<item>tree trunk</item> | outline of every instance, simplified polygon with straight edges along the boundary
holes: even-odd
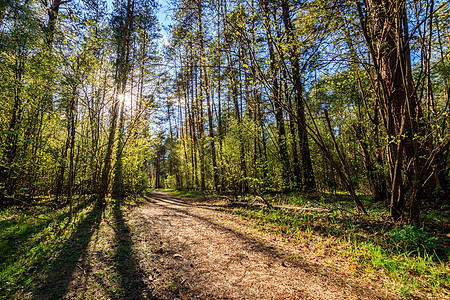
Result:
[[[293,25],[291,20],[289,2],[286,0],[282,0],[282,16],[287,36],[290,62],[291,64],[292,78],[295,94],[296,115],[298,136],[300,148],[300,153],[302,162],[303,182],[304,192],[316,191],[316,184],[312,164],[306,127],[306,119],[304,110],[305,110],[303,100],[303,87],[301,79],[299,60],[299,55],[297,49]]]
[[[208,117],[209,127],[209,131],[210,143],[212,160],[213,168],[213,178],[214,190],[218,190],[219,181],[217,164],[216,155],[215,136],[214,132],[213,115],[211,107],[210,93],[209,88],[209,84],[207,76],[206,68],[205,68],[204,72],[205,80],[204,78],[205,84],[205,91],[207,103]]]
[[[360,3],[357,3],[363,31],[372,56],[380,90],[381,105],[380,109],[389,139],[388,150],[388,159],[391,185],[390,198],[391,214],[394,220],[401,220],[404,214],[407,194],[413,214],[409,216],[410,220],[418,219],[420,205],[418,195],[415,191],[420,184],[422,179],[418,178],[422,162],[418,141],[414,140],[414,134],[421,135],[420,129],[421,109],[418,101],[413,82],[410,56],[408,23],[405,2],[393,2],[386,0],[368,0],[367,5],[367,17],[364,16]],[[369,19],[369,26],[365,18]]]
[[[278,80],[278,75],[279,69],[277,65],[277,59],[275,52],[272,38],[271,25],[269,11],[268,0],[263,0],[263,8],[265,16],[265,23],[269,54],[272,85],[271,100],[274,106],[276,123],[278,134],[278,146],[280,159],[282,166],[282,187],[283,191],[288,191],[290,187],[289,176],[289,159],[287,153],[287,148],[283,114],[283,109],[280,94],[280,88]]]
[[[77,87],[74,86],[71,100],[69,105],[70,105],[68,116],[69,116],[70,149],[69,154],[69,164],[68,187],[68,191],[69,213],[69,218],[68,222],[71,223],[73,216],[73,193],[74,169],[74,161],[75,135],[76,117],[75,110],[77,105],[76,100],[77,97],[76,92]]]
[[[128,71],[129,50],[129,46],[134,10],[134,0],[128,0],[127,5],[127,10],[123,31],[122,41],[118,45],[117,73],[116,84],[116,88],[112,113],[112,117],[104,161],[104,164],[102,172],[101,183],[99,194],[99,205],[106,205],[105,198],[109,189],[110,180],[111,174],[112,156],[116,133],[117,125],[117,120],[119,116],[120,102],[120,96],[124,97],[125,95]]]

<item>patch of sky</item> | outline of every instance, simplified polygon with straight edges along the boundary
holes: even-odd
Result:
[[[168,35],[169,37],[170,26],[172,22],[172,17],[171,17],[173,10],[173,6],[167,1],[160,0],[156,2],[160,3],[159,4],[157,17],[160,25],[161,27],[161,36],[160,43],[165,45],[169,45],[169,40]],[[108,10],[112,10],[114,0],[107,0]]]

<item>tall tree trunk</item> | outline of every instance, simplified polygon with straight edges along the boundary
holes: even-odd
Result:
[[[102,206],[106,205],[105,199],[108,193],[110,180],[110,170],[112,162],[112,154],[114,143],[117,124],[117,120],[119,112],[119,104],[118,95],[116,91],[115,93],[114,100],[114,104],[112,112],[112,116],[109,133],[104,160],[99,191],[98,202]]]
[[[199,145],[200,167],[200,188],[203,192],[206,188],[206,183],[205,158],[205,151],[203,145],[205,141],[204,136],[204,127],[203,104],[203,99],[204,95],[208,100],[209,97],[206,85],[208,84],[206,78],[207,74],[204,69],[204,52],[203,21],[202,0],[197,0],[198,18],[198,28],[200,47],[200,58],[199,60],[200,64],[198,69],[199,75],[198,82],[199,80],[199,87],[200,95],[197,99],[197,103],[199,111],[199,119],[198,123],[199,129]],[[196,91],[199,89],[197,87]]]
[[[127,7],[127,12],[124,27],[124,33],[122,45],[121,61],[119,62],[120,70],[119,76],[121,81],[119,103],[120,108],[118,134],[118,140],[116,152],[116,160],[114,174],[114,178],[112,194],[113,196],[121,198],[124,194],[123,189],[123,162],[122,160],[124,144],[124,129],[125,119],[124,121],[125,100],[127,96],[127,81],[130,70],[129,64],[131,31],[132,30],[134,15],[134,0],[128,0]]]
[[[69,213],[69,218],[68,222],[71,223],[73,216],[73,185],[75,172],[74,171],[74,161],[75,139],[76,119],[77,117],[75,111],[77,104],[76,102],[77,96],[76,94],[77,86],[74,86],[73,88],[71,100],[69,106],[69,111],[68,115],[69,119],[69,125],[70,125],[68,129],[70,138],[69,164],[68,185],[68,191]]]
[[[391,214],[394,220],[401,220],[405,211],[406,195],[409,199],[411,210],[410,220],[416,220],[419,215],[420,200],[416,191],[421,182],[421,178],[418,178],[422,161],[418,143],[414,138],[414,134],[421,134],[420,130],[421,108],[418,101],[413,82],[410,56],[408,22],[406,12],[405,2],[393,2],[386,0],[367,0],[367,13],[364,17],[360,2],[357,4],[363,31],[370,50],[380,89],[381,104],[380,109],[389,139],[388,150],[388,159],[391,185],[390,198]]]
[[[310,192],[316,190],[316,184],[312,164],[306,127],[306,119],[304,110],[305,110],[303,101],[303,86],[301,80],[301,73],[299,61],[299,57],[294,30],[290,15],[290,8],[288,0],[282,0],[282,16],[284,25],[286,32],[288,44],[288,50],[291,67],[292,79],[295,95],[294,100],[296,108],[297,129],[300,148],[300,153],[302,162],[303,186],[305,192]]]
[[[298,155],[297,142],[295,126],[295,120],[293,116],[293,114],[289,114],[289,128],[292,138],[292,151],[293,161],[294,189],[298,189],[302,187],[301,183],[302,179],[299,159]],[[289,109],[290,111],[294,111],[291,98],[290,95],[285,95],[288,100],[289,105]],[[287,82],[285,83],[286,85],[285,90],[287,90]]]
[[[47,11],[48,19],[47,25],[45,29],[46,33],[46,45],[48,49],[50,53],[53,45],[55,30],[56,22],[58,15],[60,7],[62,4],[70,2],[70,0],[66,1],[58,0],[53,0],[50,5],[50,7],[47,7]]]
[[[110,180],[111,174],[112,156],[116,133],[117,125],[117,119],[119,118],[120,100],[120,95],[124,97],[126,89],[129,53],[129,46],[134,10],[134,0],[128,0],[127,5],[127,9],[123,32],[122,41],[118,45],[117,73],[116,82],[116,89],[114,95],[114,101],[110,128],[104,161],[101,180],[101,185],[99,193],[99,205],[106,205],[105,198],[109,189]]]
[[[272,38],[273,36],[271,30],[272,23],[270,17],[270,12],[267,0],[263,0],[263,9],[265,16],[265,25],[269,54],[272,85],[271,100],[274,106],[278,137],[278,146],[280,159],[282,166],[282,191],[289,190],[289,169],[288,165],[289,159],[287,153],[287,148],[285,131],[283,113],[283,109],[281,100],[280,87],[278,79],[278,75],[279,69],[277,65],[277,59],[275,52]]]
[[[211,101],[209,83],[207,75],[206,69],[206,67],[204,71],[205,81],[205,91],[207,103],[208,116],[209,130],[210,144],[212,160],[213,168],[213,179],[214,189],[216,190],[218,189],[219,181],[217,163],[216,154],[215,137],[214,130],[213,115],[211,107]]]

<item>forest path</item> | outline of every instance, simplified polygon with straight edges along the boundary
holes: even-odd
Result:
[[[91,208],[80,220],[69,238],[43,267],[38,268],[39,278],[33,281],[34,289],[21,291],[14,299],[193,299],[398,299],[382,287],[378,280],[373,281],[349,267],[349,262],[339,256],[320,236],[311,240],[311,235],[305,235],[305,239],[290,242],[268,230],[262,230],[256,221],[232,214],[225,206],[205,201],[198,202],[178,198],[166,192],[154,191],[151,197],[139,199],[137,203],[124,205],[121,201],[112,202],[107,207]]]
[[[395,299],[385,289],[344,272],[341,267],[318,257],[314,250],[285,243],[275,236],[252,229],[251,222],[222,211],[216,207],[206,205],[196,206],[165,192],[155,191],[145,204],[134,207],[127,213],[128,223],[134,243],[134,251],[142,269],[149,269],[159,276],[150,279],[153,291],[168,290],[171,294],[155,292],[154,296],[158,298],[203,299]],[[149,241],[154,245],[150,248],[146,247]]]

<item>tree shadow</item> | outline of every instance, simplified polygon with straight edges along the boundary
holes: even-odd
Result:
[[[34,290],[32,299],[63,299],[67,293],[74,272],[77,267],[81,268],[80,264],[86,256],[90,240],[94,233],[98,230],[104,211],[104,207],[94,207],[77,226],[76,230],[64,244],[63,243],[62,249],[54,260],[50,264],[48,268],[44,271],[44,282]]]
[[[145,271],[140,266],[132,247],[133,242],[132,241],[130,230],[124,219],[121,208],[124,203],[124,199],[117,199],[113,209],[115,237],[115,240],[117,247],[115,258],[116,269],[119,274],[120,287],[121,287],[123,299],[156,299],[153,295],[151,290],[144,281],[145,275]]]
[[[348,282],[348,275],[343,272],[340,272],[324,266],[316,262],[293,257],[289,254],[278,248],[264,244],[263,242],[254,237],[249,236],[240,232],[223,225],[208,218],[183,209],[188,206],[183,200],[158,194],[146,199],[152,204],[174,212],[181,217],[191,217],[217,231],[234,236],[238,240],[242,241],[247,251],[258,252],[268,257],[275,259],[283,266],[287,265],[296,268],[300,268],[306,273],[311,274],[311,276],[319,278],[324,276],[328,278],[328,282],[332,282],[337,286],[350,286],[353,293],[360,295],[364,297],[388,299],[392,298],[381,291],[362,290],[357,282],[351,283]],[[193,262],[187,261],[175,263],[179,265],[171,267],[174,269],[180,269],[189,270],[189,267],[185,267],[179,264],[189,265]],[[166,206],[168,204],[173,206]],[[188,289],[186,286],[184,289]]]
[[[54,218],[44,219],[40,219],[36,222],[28,220],[25,223],[21,218],[17,219],[16,218],[0,221],[0,229],[2,249],[2,253],[0,253],[0,269],[5,269],[12,264],[22,255],[28,252],[37,243],[41,242],[46,236],[36,239],[34,237],[42,233],[52,222],[56,221],[61,222],[68,217],[69,211],[57,214]],[[84,207],[80,203],[73,208],[74,215]],[[30,219],[34,219],[32,215]]]
[[[233,201],[223,204],[214,204],[207,200],[198,201],[194,204],[186,199],[155,192],[153,198],[166,203],[175,203],[182,206],[194,206],[213,211],[226,211],[245,218],[258,219],[251,214],[262,213],[260,218],[264,218],[263,222],[285,227],[295,228],[303,231],[310,230],[316,235],[326,238],[332,236],[338,238],[344,238],[348,236],[348,232],[355,232],[351,237],[354,241],[376,245],[393,255],[406,255],[415,257],[426,254],[436,263],[448,263],[450,258],[450,248],[445,229],[445,221],[440,224],[427,223],[427,227],[413,229],[401,240],[393,240],[387,233],[399,225],[388,219],[382,218],[376,218],[376,211],[371,206],[379,206],[380,202],[374,202],[371,196],[365,196],[362,200],[367,209],[374,214],[370,216],[345,214],[346,211],[350,211],[354,204],[349,195],[327,196],[320,200],[321,204],[328,205],[322,208],[292,209],[288,206],[274,206],[270,208],[261,203],[254,203],[243,201]],[[284,229],[278,233],[290,237],[292,233]],[[269,217],[273,212],[279,214],[281,218],[273,218]],[[333,207],[329,205],[339,203],[340,207]],[[341,210],[342,214],[336,214],[334,210]],[[239,207],[242,210],[234,210]]]
[[[304,231],[311,230],[316,235],[325,238],[332,236],[336,238],[342,238],[351,237],[353,241],[361,243],[370,243],[379,247],[385,251],[394,255],[406,255],[412,257],[417,257],[426,254],[436,263],[448,263],[450,250],[445,233],[441,228],[432,231],[430,228],[415,228],[409,227],[401,239],[392,239],[392,230],[399,226],[392,221],[373,217],[357,216],[335,215],[331,210],[330,212],[317,210],[310,210],[306,211],[287,209],[280,207],[273,207],[269,209],[260,205],[256,205],[249,203],[236,203],[215,206],[201,205],[200,208],[217,211],[226,211],[245,218],[249,217],[255,219],[262,218],[264,223],[274,224],[282,227],[295,228]],[[288,236],[293,234],[285,229],[279,233]],[[270,217],[273,213],[277,214],[281,217]]]

